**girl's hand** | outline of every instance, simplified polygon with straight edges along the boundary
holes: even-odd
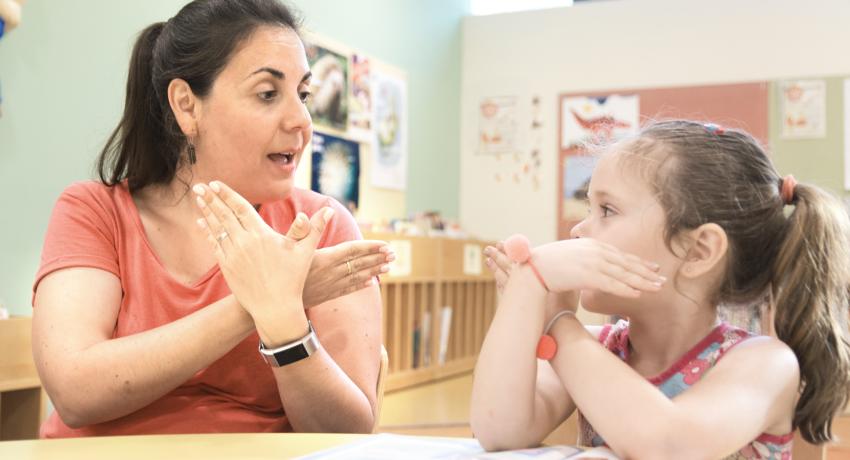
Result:
[[[493,272],[496,282],[497,291],[500,296],[509,278],[511,270],[516,263],[510,260],[505,252],[504,243],[500,241],[494,246],[487,246],[484,251],[485,256],[487,256],[486,263],[487,267]],[[564,292],[549,292],[546,297],[546,316],[547,320],[560,310],[570,310],[575,312],[578,307],[578,291],[566,291]]]
[[[596,290],[623,297],[638,297],[642,291],[658,292],[667,279],[656,272],[659,268],[657,264],[643,260],[636,256],[625,253],[613,246],[588,238],[581,238],[553,242],[532,249],[532,260],[552,292],[562,292],[584,290]]]
[[[374,284],[376,276],[389,272],[389,263],[395,260],[395,255],[385,241],[356,240],[342,243],[335,246],[323,248],[316,250],[306,281],[303,294],[303,300],[305,308],[309,308],[330,300],[364,288]]]
[[[306,323],[302,297],[305,281],[319,240],[333,213],[332,208],[323,208],[308,219],[306,215],[299,213],[286,236],[279,234],[265,223],[250,203],[223,183],[214,180],[210,185],[196,184],[193,189],[197,196],[197,203],[205,217],[197,221],[206,232],[207,238],[229,287],[239,302],[254,319],[255,323],[269,321],[279,324],[296,323]]]

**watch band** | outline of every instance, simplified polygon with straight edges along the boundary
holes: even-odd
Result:
[[[309,331],[305,336],[298,340],[273,349],[267,349],[260,339],[259,344],[259,352],[270,366],[275,367],[281,367],[299,361],[312,355],[318,347],[318,341],[311,323],[308,319],[308,325]]]

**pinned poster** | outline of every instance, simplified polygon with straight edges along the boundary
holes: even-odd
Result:
[[[347,129],[348,117],[348,63],[348,58],[342,54],[317,44],[305,43],[305,50],[312,75],[310,86],[312,96],[308,100],[307,105],[313,121],[317,126],[330,128],[343,132]]]
[[[406,190],[407,168],[407,93],[406,84],[404,79],[386,73],[373,71],[371,75],[373,98],[374,103],[373,112],[373,132],[374,137],[371,168],[371,184],[376,187],[399,190]]]
[[[637,133],[639,129],[639,97],[635,95],[625,95],[614,94],[597,98],[583,96],[563,98],[561,108],[561,149],[568,149],[580,147],[589,142],[607,142]]]
[[[373,101],[371,85],[370,59],[364,55],[355,53],[351,57],[350,65],[351,77],[351,87],[348,119],[349,125],[348,133],[350,137],[366,142],[372,142],[372,120],[373,116],[372,111]]]
[[[360,179],[359,144],[342,138],[322,133],[314,132],[312,144],[311,190],[333,197],[353,212],[357,209],[359,202],[359,183]]]
[[[782,138],[789,139],[822,138],[826,136],[826,84],[824,80],[816,79],[812,80],[786,80],[779,83],[782,123]]]
[[[517,151],[517,135],[518,125],[516,112],[517,108],[517,97],[489,97],[482,100],[479,106],[479,117],[478,154],[487,154],[513,153]]]

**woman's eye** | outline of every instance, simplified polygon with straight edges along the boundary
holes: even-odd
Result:
[[[277,95],[277,91],[271,90],[273,91],[266,91],[259,93],[259,98],[264,101],[267,102],[273,100]]]
[[[311,92],[307,91],[302,91],[304,92],[299,93],[300,100],[304,103],[307,103],[311,95]]]
[[[600,206],[600,208],[602,211],[602,217],[609,217],[613,214],[613,210],[610,207],[606,206]]]

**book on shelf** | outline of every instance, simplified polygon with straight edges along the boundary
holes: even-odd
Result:
[[[440,334],[438,364],[441,365],[445,364],[450,330],[452,317],[452,306],[444,306],[441,311]]]

